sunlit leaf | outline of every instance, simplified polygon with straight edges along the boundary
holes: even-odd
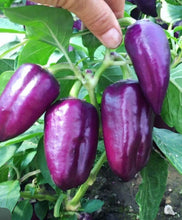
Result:
[[[153,131],[153,138],[156,144],[161,151],[175,168],[179,171],[178,172],[182,174],[182,134],[175,133],[169,130],[163,129],[159,129],[155,128]]]
[[[13,210],[20,196],[20,185],[18,180],[14,180],[16,181],[9,181],[0,183],[0,207],[4,208],[8,208],[11,212]]]
[[[170,127],[174,127],[178,132],[182,133],[182,64],[181,64],[171,71],[169,86],[167,92],[166,97],[165,97],[162,109],[162,113],[161,114],[163,119]]]
[[[166,184],[168,173],[168,166],[167,162],[156,153],[152,152],[150,159],[146,167],[141,171],[142,181],[142,182],[139,187],[139,190],[136,196],[136,202],[138,203],[139,207],[139,219],[142,220],[153,220],[156,218],[162,198],[166,188]]]

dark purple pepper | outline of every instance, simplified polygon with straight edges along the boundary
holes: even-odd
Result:
[[[148,15],[155,17],[157,16],[156,4],[156,0],[134,0],[139,9],[145,14]]]
[[[9,81],[0,97],[0,141],[4,141],[19,135],[28,129],[46,110],[57,97],[59,94],[59,85],[56,79],[50,73],[43,69],[39,66],[34,64],[24,64],[18,68]]]
[[[137,20],[140,19],[141,15],[141,12],[139,8],[137,7],[132,10],[130,15],[132,15],[130,16]]]
[[[93,165],[96,154],[98,139],[99,120],[97,111],[95,107],[89,103],[78,99],[67,99],[58,102],[51,107],[47,112],[45,116],[45,135],[44,139],[45,153],[48,167],[53,180],[57,186],[63,190],[71,189],[80,185],[86,181]]]
[[[171,131],[176,132],[174,127],[171,127],[166,124],[160,115],[156,115],[155,118],[154,123],[154,127],[159,128],[171,130]]]
[[[30,5],[36,5],[37,3],[27,0],[26,0],[26,4],[27,6]]]
[[[82,29],[82,22],[79,18],[78,20],[75,20],[73,25],[73,29],[79,30],[78,31]]]
[[[180,21],[175,22],[173,26],[173,30],[175,27],[182,26],[182,20],[178,20]],[[174,33],[174,37],[179,38],[182,31],[177,31]]]
[[[164,98],[168,87],[170,72],[170,50],[167,38],[162,28],[158,25],[148,20],[140,20],[134,24],[129,27],[126,33],[125,40],[125,46],[133,64],[135,71],[137,75],[143,92],[145,96],[151,105],[153,109],[156,114],[160,114]]]
[[[103,134],[106,152],[108,161],[111,168],[117,176],[118,175],[124,181],[128,181],[132,179],[138,171],[139,171],[147,164],[150,154],[152,146],[152,134],[154,114],[150,105],[146,100],[141,90],[139,83],[133,80],[127,80],[115,83],[106,88],[103,95],[101,107],[102,124],[103,130]]]

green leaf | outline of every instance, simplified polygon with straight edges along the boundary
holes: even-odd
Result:
[[[178,132],[182,133],[182,64],[181,64],[176,67],[176,68],[171,70],[170,80],[168,88],[165,99],[164,100],[161,114],[162,118],[170,127],[174,127]]]
[[[49,7],[44,6],[40,5],[32,5],[34,6],[23,7],[19,7],[9,8],[5,10],[5,14],[11,21],[19,24],[26,25],[26,28],[27,36],[35,40],[40,40],[44,42],[52,45],[59,48],[60,50],[63,46],[64,47],[68,46],[70,37],[71,37],[72,33],[73,20],[71,15],[68,11],[61,8]]]
[[[11,159],[14,155],[16,151],[17,147],[16,145],[12,145],[8,146],[0,147],[0,167],[2,166]]]
[[[12,5],[13,0],[0,0],[0,9],[7,8],[5,7],[10,7],[11,3]]]
[[[182,5],[182,1],[180,0],[165,0],[166,2],[171,4],[174,5]]]
[[[0,18],[0,32],[5,33],[25,33],[23,26],[21,25],[16,24],[12,22],[7,18]]]
[[[42,138],[39,143],[37,151],[37,156],[36,160],[38,167],[41,171],[41,173],[44,178],[46,182],[47,183],[51,186],[53,187],[51,188],[55,188],[55,185],[50,175],[50,173],[48,169],[46,160],[45,155],[44,149],[43,138]]]
[[[0,74],[6,71],[9,71],[14,70],[14,60],[10,59],[0,59]],[[0,83],[2,83],[1,81]],[[1,90],[1,86],[0,88]]]
[[[7,72],[3,72],[0,76],[0,95],[2,93],[8,82],[14,73],[14,71],[5,71]]]
[[[36,149],[39,141],[39,138],[35,137],[24,141],[23,142],[18,149],[17,152],[23,152],[30,149]]]
[[[33,210],[32,206],[29,201],[30,200],[23,200],[19,202],[15,208],[13,212],[12,219],[13,220],[31,220],[33,212]]]
[[[61,220],[77,220],[78,219],[76,215],[77,214],[69,214],[71,215],[68,214],[66,215],[62,217],[61,216]]]
[[[160,12],[161,18],[164,22],[171,23],[172,21],[172,23],[178,20],[181,20],[182,18],[182,6],[177,5],[173,5],[168,3],[164,1],[162,1],[162,7]]]
[[[85,35],[83,35],[82,38],[83,45],[87,48],[89,53],[89,57],[93,59],[94,57],[94,53],[97,48],[101,45],[101,42],[91,33]]]
[[[17,143],[22,142],[28,139],[30,139],[37,136],[41,137],[43,134],[43,129],[44,125],[43,124],[39,124],[35,123],[34,125],[25,132],[22,134],[16,137],[6,141],[0,143],[0,147],[2,147],[12,145]]]
[[[159,209],[159,206],[166,188],[166,184],[168,172],[168,166],[167,162],[156,153],[152,152],[150,159],[146,167],[141,171],[142,181],[142,182],[139,187],[139,190],[136,196],[136,202],[138,203],[139,207],[139,219],[142,220],[153,220],[155,219]]]
[[[69,95],[70,90],[72,87],[75,81],[74,73],[71,70],[67,69],[63,69],[58,71],[55,73],[55,76],[59,83],[61,88],[61,91],[59,96],[58,99],[68,97]],[[73,63],[74,63],[80,59],[80,57],[77,57],[77,55],[76,51],[73,51],[68,54],[72,62]],[[63,63],[63,66],[66,61],[66,59],[64,55],[61,59],[59,59],[57,63]]]
[[[61,99],[59,98],[64,98],[69,96],[69,94],[70,90],[73,85],[75,81],[76,80],[67,80],[61,79],[63,80],[58,80],[61,86],[61,92],[58,98]]]
[[[0,207],[2,208],[6,208],[10,210],[12,212],[20,196],[20,185],[18,180],[14,181],[9,181],[0,183]]]
[[[156,144],[162,152],[170,162],[178,171],[181,175],[182,173],[182,135],[177,133],[175,133],[169,130],[164,129],[160,129],[154,128],[153,133],[153,138]]]
[[[32,151],[28,153],[27,152],[21,163],[21,170],[25,169],[27,166],[28,168],[28,166],[32,161],[34,158],[36,154],[36,151]]]
[[[92,213],[101,209],[104,204],[104,202],[100,200],[96,199],[92,199],[94,200],[90,200],[86,202],[83,206],[84,212],[88,213]]]
[[[125,13],[130,14],[133,9],[137,7],[136,5],[131,3],[127,1],[125,3]]]
[[[53,52],[55,49],[55,47],[51,45],[40,41],[34,40],[29,40],[23,48],[23,49],[20,54],[18,60],[18,66],[19,66],[25,63],[32,63],[42,65],[46,65],[50,56]]]
[[[118,66],[112,66],[108,68],[107,68],[101,76],[100,80],[99,81],[98,87],[100,91],[102,91],[108,86],[111,84],[120,80],[123,78],[123,75],[120,67]]]
[[[0,182],[4,182],[8,180],[9,168],[6,163],[4,166],[0,167]]]
[[[47,201],[45,201],[41,202],[35,203],[34,208],[36,215],[40,220],[44,220],[49,209],[49,206]]]
[[[3,57],[5,61],[6,60],[14,60],[13,56],[15,56],[15,55],[20,48],[21,47],[17,46],[20,42],[16,37],[15,35],[14,38],[10,39],[12,40],[8,42],[3,44],[0,48],[0,58],[2,58]],[[6,37],[6,34],[4,34],[4,37]],[[4,60],[2,59],[0,59],[2,60]],[[10,70],[9,68],[8,70]]]

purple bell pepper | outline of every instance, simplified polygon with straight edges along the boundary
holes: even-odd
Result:
[[[76,187],[80,185],[86,181],[89,175],[95,159],[98,140],[98,135],[99,123],[98,114],[96,108],[91,104],[81,100],[77,99],[73,99],[69,99],[61,100],[56,103],[46,112],[45,119],[45,135],[44,140],[45,152],[48,168],[50,172],[52,178],[54,182],[59,188],[63,190],[67,190]]]
[[[9,81],[0,97],[0,141],[4,141],[17,136],[25,131],[32,126],[37,119],[44,113],[54,100],[58,97],[59,93],[59,85],[57,81],[52,74],[43,69],[39,66],[35,64],[22,64],[13,75]]]
[[[149,159],[152,146],[152,132],[153,128],[154,114],[150,105],[146,100],[141,90],[139,83],[133,80],[127,80],[125,81],[120,81],[107,87],[104,92],[102,100],[101,109],[102,123],[103,131],[103,135],[107,157],[110,166],[114,173],[120,177],[124,181],[128,181],[132,179],[138,171],[140,171],[147,163]]]
[[[125,40],[125,46],[128,54],[129,54],[140,83],[140,85],[145,96],[151,105],[153,109],[156,114],[160,114],[164,98],[165,97],[169,82],[170,70],[170,50],[168,41],[164,31],[160,26],[148,20],[139,20],[134,24],[129,27],[126,33]]]

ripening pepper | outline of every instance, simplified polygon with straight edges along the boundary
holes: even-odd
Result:
[[[143,92],[148,101],[151,105],[153,109],[156,114],[160,114],[164,98],[168,87],[170,72],[170,50],[167,38],[162,28],[158,25],[148,20],[140,20],[134,24],[129,27],[126,33],[125,40],[125,45],[127,52],[129,55],[133,64],[135,71],[137,75]]]
[[[101,107],[101,114],[103,131],[103,135],[107,158],[110,166],[114,173],[120,177],[124,181],[128,181],[132,179],[138,171],[139,171],[147,164],[150,154],[152,147],[152,133],[154,117],[154,114],[150,105],[146,100],[142,92],[138,82],[133,80],[123,80],[109,86],[104,90]]]
[[[57,102],[51,107],[48,110],[45,115],[45,134],[44,138],[45,154],[49,171],[54,182],[60,189],[65,190],[73,188],[79,186],[87,180],[95,159],[98,140],[98,135],[99,123],[98,114],[96,108],[91,104],[81,100],[77,99],[73,99],[69,99],[61,100]]]
[[[0,97],[0,141],[4,141],[17,136],[27,130],[46,110],[57,97],[59,94],[59,85],[57,81],[52,74],[43,69],[39,66],[35,64],[23,64],[18,68],[9,81]]]
[[[139,9],[145,14],[148,15],[152,15],[150,16],[156,17],[157,15],[156,4],[156,0],[134,0]]]

